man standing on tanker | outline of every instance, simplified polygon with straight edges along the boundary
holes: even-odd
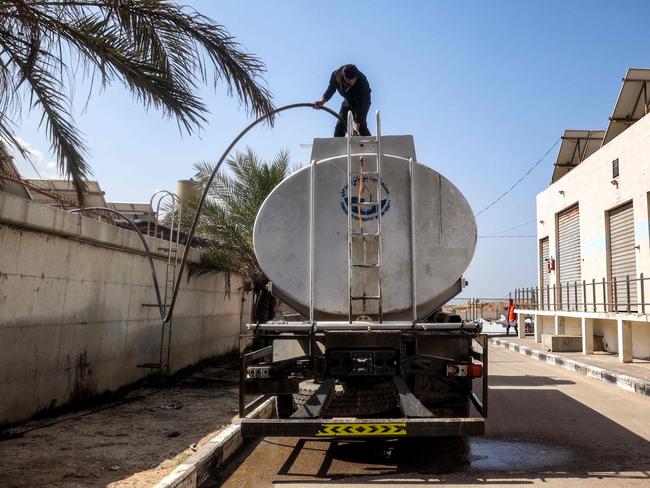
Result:
[[[314,103],[314,108],[319,109],[331,98],[336,90],[344,98],[339,113],[340,118],[336,125],[334,133],[334,137],[345,137],[348,112],[351,110],[354,118],[354,129],[356,134],[369,137],[370,133],[367,126],[366,119],[371,103],[371,90],[366,76],[358,70],[356,66],[352,64],[346,64],[334,71],[331,75],[328,87],[321,99]]]

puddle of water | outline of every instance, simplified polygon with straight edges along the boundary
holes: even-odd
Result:
[[[538,471],[554,467],[569,466],[574,458],[573,453],[568,449],[557,446],[552,446],[536,443],[475,438],[469,441],[470,449],[470,469],[477,471]]]
[[[331,448],[328,453],[334,460],[372,465],[387,468],[389,472],[396,469],[400,472],[416,472],[424,474],[445,474],[461,472],[501,471],[506,472],[532,471],[537,472],[551,468],[570,467],[574,459],[573,453],[569,449],[536,443],[478,438],[433,438],[429,439],[410,439],[363,445],[357,442],[341,443]]]

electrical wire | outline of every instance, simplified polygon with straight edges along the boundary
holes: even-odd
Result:
[[[537,237],[536,235],[479,235],[478,238],[532,238]]]
[[[517,229],[535,222],[535,219],[533,219],[528,221],[521,224],[519,224],[497,232],[494,232],[493,235],[496,235],[503,234],[510,231]]]
[[[540,164],[557,145],[560,142],[561,138],[558,138],[554,143],[535,164],[528,169],[524,175],[520,177],[517,181],[504,192],[500,195],[493,201],[477,213],[475,215],[476,218],[493,206],[504,197],[509,193],[516,187]]]

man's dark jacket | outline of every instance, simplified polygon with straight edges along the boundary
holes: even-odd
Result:
[[[365,124],[367,115],[371,104],[371,90],[366,76],[358,70],[357,80],[354,86],[346,86],[343,77],[343,69],[348,65],[344,65],[333,72],[330,78],[329,85],[322,98],[327,101],[332,97],[335,91],[338,91],[340,95],[344,98],[352,111],[355,123]]]

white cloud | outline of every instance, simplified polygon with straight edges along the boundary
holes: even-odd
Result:
[[[48,157],[44,152],[36,148],[20,137],[15,138],[25,149],[30,155],[29,159],[25,158],[16,150],[14,150],[14,160],[19,171],[24,176],[38,178],[39,176],[46,179],[57,179],[62,178],[58,171],[56,162]],[[34,169],[37,169],[38,175]]]

